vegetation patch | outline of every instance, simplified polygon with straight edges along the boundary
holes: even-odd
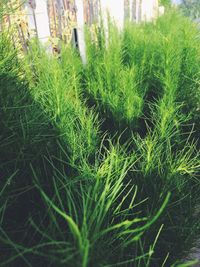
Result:
[[[127,24],[122,32],[109,22],[107,39],[102,28],[97,28],[94,36],[86,28],[87,64],[83,66],[78,52],[70,46],[63,46],[59,58],[49,54],[36,41],[30,42],[28,54],[19,59],[17,48],[13,47],[10,33],[1,33],[0,44],[0,169],[0,248],[3,252],[0,256],[0,266],[65,266],[69,267],[116,266],[158,267],[171,266],[193,266],[197,261],[184,262],[184,256],[191,247],[199,233],[199,222],[194,219],[194,214],[199,201],[199,176],[200,166],[199,143],[199,100],[200,46],[198,29],[191,21],[174,11],[170,11],[155,22],[137,25]]]

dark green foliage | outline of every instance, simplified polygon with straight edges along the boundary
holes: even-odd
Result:
[[[116,266],[157,267],[164,266],[176,266],[190,242],[198,232],[199,223],[194,220],[193,214],[199,199],[198,194],[200,162],[198,147],[200,48],[198,31],[195,25],[177,13],[173,12],[159,18],[156,22],[137,25],[127,24],[121,32],[110,22],[108,41],[104,36],[104,31],[98,29],[95,36],[87,32],[87,64],[83,68],[78,53],[70,47],[63,47],[59,59],[47,53],[37,42],[30,44],[28,56],[19,59],[9,40],[9,36],[1,35],[0,44],[0,130],[0,163],[2,179],[0,185],[0,246],[5,252],[0,257],[0,266],[67,266],[71,267]]]

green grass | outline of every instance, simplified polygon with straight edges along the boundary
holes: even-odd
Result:
[[[123,38],[122,34],[118,32],[114,25],[110,25],[108,41],[102,40],[102,32],[97,32],[97,42],[93,43],[88,36],[87,57],[88,61],[85,72],[85,81],[84,85],[87,90],[88,96],[96,103],[99,110],[108,118],[112,118],[115,124],[123,124],[124,122],[128,124],[137,123],[137,119],[141,116],[143,108],[145,88],[140,88],[141,77],[140,72],[142,72],[142,65],[140,70],[136,64],[129,67],[123,64],[123,56],[122,48]]]
[[[199,128],[199,54],[200,48],[198,31],[191,21],[172,11],[155,22],[137,25],[127,24],[121,33],[113,24],[109,23],[109,38],[106,42],[103,30],[97,29],[95,42],[87,29],[87,63],[84,67],[77,52],[70,46],[63,46],[59,58],[49,54],[34,40],[29,46],[29,53],[23,58],[18,59],[18,51],[13,48],[10,35],[1,32],[0,47],[0,114],[1,118],[0,153],[1,182],[0,193],[0,241],[4,252],[0,257],[0,266],[71,266],[75,267],[110,266],[162,267],[167,266],[191,266],[195,261],[184,263],[184,254],[192,245],[198,235],[199,224],[193,215],[199,200],[199,180],[200,162],[198,132]]]
[[[180,228],[190,227],[192,232],[196,226],[192,227],[192,220],[185,220],[180,214],[184,208],[188,214],[192,214],[191,206],[198,200],[199,169],[199,143],[198,139],[199,97],[198,79],[199,71],[198,67],[199,61],[199,35],[196,27],[189,21],[173,11],[153,23],[137,25],[127,25],[122,33],[113,33],[117,29],[110,23],[110,37],[107,44],[100,42],[88,42],[88,63],[86,67],[83,91],[89,99],[89,104],[93,104],[108,121],[103,128],[116,138],[122,135],[122,140],[126,142],[132,138],[132,142],[129,147],[128,154],[136,151],[138,176],[132,175],[142,190],[142,195],[150,199],[147,209],[152,212],[167,191],[173,192],[170,206],[177,206],[173,209],[169,208],[161,221],[165,224],[166,231],[160,239],[160,246],[170,252],[171,258],[177,257],[180,250],[175,246],[169,247],[173,242],[173,238],[180,238]],[[138,92],[141,99],[137,101],[138,106],[130,116],[124,111],[120,112],[124,107],[131,112],[135,106],[133,98],[138,96]],[[134,68],[134,77],[123,75],[122,79],[120,75],[122,68],[130,73]],[[189,240],[182,234],[183,250]],[[126,84],[125,89],[126,94],[121,95],[121,83]],[[165,264],[170,265],[170,256]],[[158,252],[164,258],[166,254]],[[168,232],[167,228],[174,228]],[[191,200],[192,194],[195,197]],[[135,87],[137,92],[131,87]]]
[[[95,151],[99,142],[98,135],[99,128],[97,115],[94,110],[88,109],[83,101],[81,101],[80,84],[80,73],[81,63],[76,53],[67,47],[62,49],[61,60],[59,61],[55,58],[46,54],[44,50],[38,48],[37,45],[32,46],[32,51],[29,56],[28,63],[31,65],[29,78],[30,80],[30,91],[33,98],[41,107],[46,115],[50,120],[52,124],[57,130],[61,140],[65,143],[69,154],[69,163],[75,167],[80,164],[82,158],[90,157]],[[31,75],[34,70],[33,75]]]
[[[136,200],[138,188],[130,183],[132,181],[125,181],[127,173],[133,164],[132,160],[123,156],[123,152],[119,152],[119,148],[111,146],[103,158],[96,158],[95,166],[87,166],[87,169],[78,177],[74,177],[74,181],[69,182],[69,177],[65,177],[55,172],[53,194],[51,198],[45,193],[38,182],[38,177],[35,177],[37,182],[37,186],[49,210],[47,214],[51,223],[47,229],[43,228],[39,229],[35,224],[33,225],[42,236],[44,240],[55,240],[54,250],[47,254],[46,257],[51,257],[57,253],[60,253],[60,258],[54,257],[53,261],[61,266],[67,265],[68,266],[99,266],[103,265],[110,266],[122,265],[126,251],[136,247],[140,238],[162,213],[169,199],[169,194],[160,209],[152,217],[142,217],[133,210],[139,204]],[[56,246],[56,242],[63,240],[63,249],[67,245],[71,253],[63,254],[60,245]],[[148,251],[143,255],[141,250],[140,261],[151,259],[151,251]],[[137,254],[134,259],[131,257],[126,259],[130,263],[134,261],[137,266]],[[64,231],[62,223],[66,224],[66,231]],[[56,235],[53,234],[56,228]]]

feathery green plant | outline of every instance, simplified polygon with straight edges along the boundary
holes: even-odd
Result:
[[[0,240],[5,246],[8,255],[2,255],[0,266],[9,266],[13,264],[20,266],[48,265],[65,266],[132,266],[143,267],[168,266],[176,261],[180,256],[180,251],[198,227],[192,216],[198,197],[200,162],[197,136],[199,113],[199,34],[194,24],[173,11],[154,22],[137,25],[127,24],[121,32],[110,22],[107,41],[101,28],[91,37],[87,30],[87,64],[83,68],[79,55],[69,46],[61,48],[61,54],[57,57],[48,53],[36,42],[30,43],[28,55],[23,59],[19,60],[7,34],[1,34],[0,47],[0,113],[2,118],[0,125],[3,130],[0,136],[0,166],[3,170],[3,178],[0,190]],[[13,214],[13,210],[21,211],[24,206],[22,219]],[[107,136],[107,131],[113,135],[112,142]],[[108,122],[100,123],[99,118]],[[127,127],[130,130],[123,134]]]
[[[111,117],[118,126],[124,122],[128,124],[134,123],[137,127],[137,119],[141,116],[144,102],[143,99],[145,88],[139,88],[138,84],[140,84],[140,77],[138,74],[139,70],[138,66],[133,65],[129,67],[123,65],[122,33],[119,33],[116,27],[110,23],[109,28],[109,36],[108,40],[101,40],[103,32],[97,32],[97,42],[92,42],[88,32],[87,51],[87,57],[88,63],[86,66],[84,87],[89,96],[96,104],[98,108],[107,118]]]
[[[66,142],[66,146],[69,153],[68,157],[69,163],[73,166],[79,165],[82,157],[85,158],[93,154],[97,148],[98,140],[98,129],[97,116],[93,110],[87,108],[81,98],[80,89],[80,67],[81,65],[80,60],[75,52],[71,49],[67,47],[62,49],[61,59],[59,60],[48,54],[47,55],[43,48],[32,45],[29,57],[31,58],[27,61],[32,65],[29,71],[30,82],[31,86],[30,91],[35,101],[40,105],[44,112],[49,118],[61,137],[62,142]]]
[[[35,247],[31,248],[31,253],[49,258],[50,261],[60,266],[94,266],[100,266],[103,264],[107,266],[123,265],[124,255],[127,254],[126,263],[133,264],[136,266],[141,266],[142,262],[149,262],[153,252],[151,249],[144,254],[143,250],[138,251],[137,245],[141,237],[159,217],[165,208],[169,200],[170,194],[168,194],[160,208],[150,217],[142,217],[138,214],[134,213],[134,209],[141,203],[136,203],[138,187],[127,180],[127,173],[134,164],[133,159],[126,157],[124,153],[119,147],[115,147],[110,143],[109,149],[101,155],[101,150],[97,156],[94,165],[88,165],[80,175],[71,181],[63,172],[62,176],[58,169],[55,169],[53,181],[52,195],[48,195],[43,189],[34,169],[33,169],[36,185],[47,207],[45,216],[44,224],[40,226],[31,219],[31,224],[34,230],[41,235],[42,242],[40,247]],[[48,226],[44,226],[47,218],[50,222]],[[53,247],[48,249],[52,242]],[[140,257],[137,253],[141,253]]]

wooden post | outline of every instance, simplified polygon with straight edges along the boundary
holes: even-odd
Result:
[[[37,29],[38,33],[38,37],[39,39],[42,43],[46,43],[49,39],[50,35],[49,22],[47,8],[47,0],[35,0],[36,7],[35,10],[35,20],[37,25],[38,25]]]
[[[141,22],[142,16],[142,0],[137,0],[136,7],[136,11],[137,13],[136,18],[136,22]]]
[[[83,0],[75,0],[75,4],[77,9],[77,25],[78,41],[78,45],[83,64],[86,64],[86,49],[85,45],[84,28],[85,24],[84,23],[84,9]]]
[[[35,31],[36,36],[38,37],[38,32],[37,27],[36,18],[35,14],[36,4],[35,0],[30,0],[26,3],[25,4],[25,8],[27,13],[28,21],[28,26],[30,30],[31,31]]]
[[[144,21],[150,21],[156,18],[158,14],[158,1],[156,0],[142,0],[141,9],[141,20]]]
[[[108,15],[109,13],[110,18],[115,21],[115,22],[119,29],[122,29],[124,25],[124,0],[101,0],[101,8],[102,16],[105,26],[107,23]]]
[[[57,35],[57,28],[56,17],[56,13],[54,0],[51,0],[52,10],[53,16],[54,26],[53,37],[56,37]]]
[[[58,26],[59,38],[62,39],[62,19],[64,11],[63,1],[59,0],[57,0],[57,4],[58,18]]]
[[[133,21],[134,14],[133,13],[134,9],[133,11],[134,2],[133,4],[134,0],[130,0],[129,5],[130,11],[129,18],[130,16],[130,21]]]

